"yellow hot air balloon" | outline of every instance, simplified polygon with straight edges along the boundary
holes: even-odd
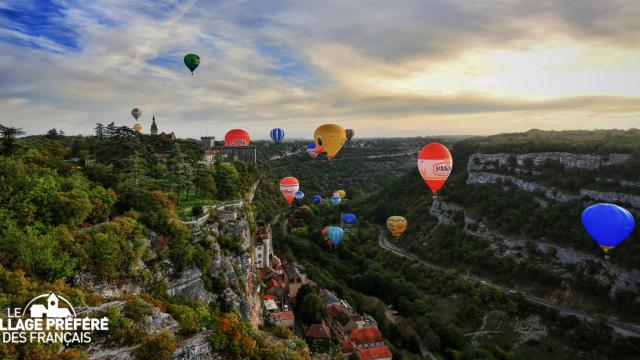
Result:
[[[340,150],[346,141],[346,136],[345,131],[341,126],[334,124],[326,124],[317,128],[314,133],[314,139],[316,146],[316,153],[326,152],[328,159],[331,160]]]
[[[338,194],[342,200],[343,199],[346,197],[346,191],[344,190],[338,190],[335,192],[338,193]]]
[[[407,227],[407,221],[404,217],[400,216],[392,216],[387,219],[387,227],[390,233],[397,239],[404,233]]]
[[[133,125],[132,128],[134,131],[139,132],[142,130],[142,125],[137,123]]]

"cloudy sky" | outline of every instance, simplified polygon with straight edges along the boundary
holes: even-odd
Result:
[[[443,134],[483,134],[540,129],[640,128],[640,0],[503,0],[329,1],[95,0],[0,0],[0,124],[22,127],[31,135],[56,127],[70,134],[90,134],[96,122],[133,126],[130,108],[141,107],[143,114],[139,121],[147,132],[154,112],[161,131],[175,131],[179,137],[198,137],[205,134],[221,137],[229,128],[246,128],[254,138],[267,138],[270,127],[283,127],[289,137],[311,137],[314,127],[329,122],[356,129],[356,137]],[[203,61],[192,77],[183,65],[183,55],[191,51],[199,54]]]

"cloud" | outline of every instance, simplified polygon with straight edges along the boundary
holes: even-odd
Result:
[[[69,0],[49,2],[46,12],[37,10],[37,0],[17,8],[12,3],[0,3],[0,10],[23,15],[21,23],[0,14],[0,123],[24,127],[28,133],[41,133],[54,126],[71,133],[91,133],[96,122],[133,125],[130,109],[139,106],[144,113],[140,121],[147,130],[154,112],[161,130],[176,131],[178,136],[222,135],[230,127],[245,127],[257,138],[267,138],[270,127],[284,126],[289,136],[309,137],[316,125],[335,121],[369,136],[394,136],[430,133],[489,133],[544,128],[593,128],[606,126],[633,127],[632,117],[640,112],[636,84],[640,83],[638,48],[638,5],[630,1],[597,2],[593,1],[407,1],[400,4],[386,1],[358,2],[330,1],[316,2],[196,1],[106,0],[87,2]],[[192,77],[181,62],[187,52],[199,53],[203,61]]]

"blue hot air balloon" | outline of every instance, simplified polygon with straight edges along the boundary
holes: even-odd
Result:
[[[279,128],[275,128],[270,131],[270,135],[273,140],[276,144],[279,144],[285,137],[285,133],[283,129]]]
[[[304,193],[301,191],[297,191],[294,195],[295,199],[297,204],[301,204],[304,197]]]
[[[322,197],[319,195],[314,195],[312,199],[315,204],[319,204],[322,200]]]
[[[346,228],[350,228],[356,223],[357,219],[357,218],[354,214],[350,213],[349,213],[342,215],[342,220]]]
[[[327,236],[333,245],[336,246],[343,240],[344,236],[344,230],[341,228],[337,226],[332,226],[328,229]]]
[[[314,160],[318,157],[319,154],[316,151],[316,145],[314,142],[307,144],[306,150],[307,154]]]
[[[331,202],[335,205],[336,205],[340,204],[341,200],[341,198],[339,194],[334,192],[331,198]]]
[[[635,226],[635,222],[632,214],[625,209],[613,204],[601,203],[590,206],[583,211],[581,218],[584,227],[590,235],[606,253],[617,246],[629,236],[633,231]]]

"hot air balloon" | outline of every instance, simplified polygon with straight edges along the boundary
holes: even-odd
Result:
[[[298,205],[301,204],[304,197],[304,193],[301,191],[296,191],[294,195],[296,202]]]
[[[315,151],[316,146],[315,143],[309,143],[307,146],[306,151],[313,160],[315,160],[319,154],[319,153]]]
[[[289,205],[291,205],[296,193],[299,189],[299,184],[298,180],[294,177],[286,177],[280,180],[280,190],[283,196]]]
[[[341,197],[339,198],[344,199],[346,196],[346,191],[344,190],[337,190],[336,193]]]
[[[331,202],[335,205],[336,205],[340,204],[341,200],[341,199],[338,193],[333,193],[332,197],[331,198]]]
[[[407,225],[407,221],[404,217],[400,216],[392,216],[387,219],[387,228],[392,235],[397,239],[406,231]]]
[[[581,218],[582,223],[584,227],[589,234],[606,253],[617,246],[629,236],[633,232],[635,225],[634,217],[629,211],[617,205],[605,203],[598,203],[590,206],[583,211]]]
[[[322,200],[322,197],[319,195],[314,195],[312,199],[315,204],[319,204]]]
[[[137,121],[139,117],[140,117],[142,113],[140,109],[136,107],[131,110],[131,114]]]
[[[346,140],[346,135],[344,130],[341,126],[334,124],[326,124],[317,128],[314,133],[314,140],[316,145],[315,152],[320,153],[325,152],[329,160],[330,160],[337,154],[344,144]]]
[[[346,137],[349,143],[354,135],[354,130],[352,129],[346,129],[345,132]]]
[[[244,130],[240,129],[232,129],[226,133],[225,138],[225,146],[248,146],[250,143],[250,137],[248,133]]]
[[[193,75],[193,71],[199,66],[200,62],[200,57],[196,54],[190,53],[184,56],[184,62],[186,66],[191,72],[192,76]]]
[[[346,228],[350,228],[356,223],[357,219],[357,218],[354,214],[350,213],[348,213],[343,215],[342,220],[345,225]]]
[[[332,226],[328,229],[327,236],[333,245],[336,246],[343,240],[344,236],[344,230],[341,228],[337,226]]]
[[[430,143],[422,148],[418,156],[418,160],[417,162],[419,171],[424,180],[433,192],[435,198],[438,190],[442,187],[452,171],[452,158],[448,149],[443,145],[439,143]]]
[[[133,125],[132,128],[134,131],[139,132],[142,130],[142,125],[137,123]]]
[[[279,144],[285,137],[285,133],[283,129],[279,128],[275,128],[270,131],[270,135],[273,140],[276,144]]]

